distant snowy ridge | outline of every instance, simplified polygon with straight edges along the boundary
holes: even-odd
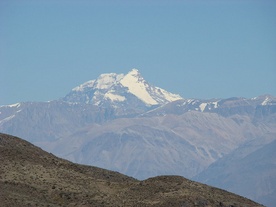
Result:
[[[101,74],[97,79],[88,81],[72,89],[71,93],[68,94],[64,99],[65,101],[74,102],[83,102],[92,104],[97,105],[102,105],[103,101],[116,102],[127,102],[130,96],[136,97],[139,101],[143,102],[146,106],[160,105],[177,100],[182,99],[180,95],[171,93],[161,88],[153,86],[146,81],[141,75],[137,69],[133,69],[125,75],[121,74],[111,73]]]
[[[101,89],[108,89],[118,82],[119,80],[123,78],[123,74],[119,74],[119,75],[115,73],[109,73],[105,74],[101,74],[96,80],[91,80],[84,83],[79,86],[76,87],[71,90],[73,91],[77,91],[81,92],[82,91],[86,91],[84,90],[88,88]]]

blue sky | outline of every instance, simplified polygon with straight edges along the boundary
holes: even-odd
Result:
[[[0,105],[26,101],[44,101],[56,99],[64,96],[74,87],[88,80],[95,79],[102,73],[126,73],[133,68],[137,68],[145,79],[152,84],[178,94],[185,98],[226,98],[235,96],[251,98],[263,94],[269,94],[276,95],[276,1],[242,1],[227,0],[213,1],[174,1],[156,0],[122,1],[54,0],[0,0]]]

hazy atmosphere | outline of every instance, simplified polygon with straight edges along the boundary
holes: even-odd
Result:
[[[119,206],[190,206],[275,207],[276,199],[276,6],[276,0],[75,0],[0,0],[0,200],[1,206]]]
[[[29,0],[1,0],[0,6],[0,105],[9,104],[25,101],[44,101],[56,99],[64,96],[74,87],[88,80],[95,79],[102,73],[108,73],[112,72],[125,74],[133,68],[137,68],[145,79],[154,85],[180,95],[184,98],[224,98],[236,96],[249,98],[264,94],[276,95],[276,1],[156,1],[89,1],[82,0],[78,1],[64,0],[53,1]]]

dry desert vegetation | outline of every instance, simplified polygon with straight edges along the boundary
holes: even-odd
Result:
[[[1,206],[18,206],[22,207],[27,206],[93,206],[97,207],[104,206],[155,206],[162,207],[175,206],[179,207],[190,206],[210,206],[245,207],[262,206],[254,202],[234,194],[189,180],[179,176],[160,176],[141,181],[135,179],[115,172],[90,166],[79,165],[57,157],[19,138],[4,134],[0,134],[0,200]]]

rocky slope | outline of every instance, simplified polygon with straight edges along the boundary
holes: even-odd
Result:
[[[240,206],[245,207],[262,206],[254,202],[234,194],[215,188],[185,179],[185,178],[177,176],[161,176],[140,181],[134,179],[115,172],[93,167],[75,164],[65,160],[56,157],[27,142],[15,137],[4,134],[0,134],[0,202],[2,207],[11,206],[112,206],[215,206],[229,206],[236,207]]]

